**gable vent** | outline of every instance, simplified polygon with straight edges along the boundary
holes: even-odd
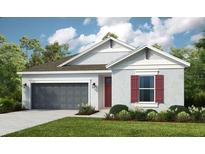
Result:
[[[145,59],[149,59],[149,50],[150,49],[146,48],[145,55]]]
[[[110,39],[110,48],[114,47],[113,46],[113,40]]]

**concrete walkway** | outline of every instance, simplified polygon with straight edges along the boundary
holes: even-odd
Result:
[[[103,109],[105,110],[100,110],[100,112],[98,112],[92,115],[87,116],[81,115],[74,115],[79,111],[75,110],[31,110],[15,112],[0,114],[0,136],[10,133],[18,131],[24,129],[28,128],[45,123],[55,120],[60,119],[66,117],[90,117],[103,118],[105,115],[109,110]]]
[[[28,110],[26,111],[12,112],[10,113],[0,114],[0,136],[13,132],[21,130],[27,128],[35,126],[41,124],[45,123],[62,118],[75,115],[77,112],[77,110]]]
[[[101,109],[100,111],[96,113],[89,116],[90,117],[104,118],[107,112],[108,114],[110,109]]]

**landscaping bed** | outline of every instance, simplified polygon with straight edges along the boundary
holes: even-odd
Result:
[[[130,109],[125,105],[118,104],[113,106],[108,114],[106,114],[105,119],[110,120],[114,120],[127,121],[131,120],[142,121],[169,122],[205,122],[205,108],[201,107],[196,107],[192,106],[187,108],[187,107],[176,105],[172,106],[167,110],[162,111],[158,112],[152,109],[143,110],[145,109],[142,108],[140,108],[136,107],[135,109]]]
[[[186,123],[164,122],[158,122],[136,121],[126,121],[106,120],[98,118],[88,118],[72,117],[68,117],[62,119],[51,122],[30,128],[20,131],[6,135],[4,136],[13,137],[163,137],[170,136],[174,137],[193,136],[205,136],[205,123]]]
[[[76,114],[74,115],[91,115],[96,113],[100,111],[96,110],[90,113],[79,113],[79,112]]]
[[[86,104],[82,104],[79,108],[79,110],[77,114],[75,115],[91,115],[100,111],[96,110],[95,109],[95,108],[90,105]]]
[[[145,110],[141,108],[130,109],[124,105],[116,105],[111,108],[109,113],[107,113],[104,119],[94,118],[70,117],[65,118],[30,128],[17,132],[6,135],[4,136],[37,136],[35,137],[46,136],[54,137],[59,136],[63,137],[70,136],[84,136],[88,137],[105,136],[114,136],[118,137],[123,136],[143,136],[147,137],[152,136],[160,137],[169,136],[179,136],[177,137],[186,136],[205,136],[205,108],[197,108],[193,106],[188,108],[181,106],[172,106],[167,110],[158,112],[152,109]],[[79,109],[78,115],[87,115],[92,114],[96,112],[95,108],[88,105],[82,105]]]

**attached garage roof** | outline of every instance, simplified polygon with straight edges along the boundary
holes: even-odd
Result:
[[[35,66],[32,67],[24,70],[21,72],[31,72],[48,71],[84,71],[89,70],[87,71],[92,70],[106,70],[106,66],[105,64],[91,65],[65,65],[61,67],[59,67],[57,66],[64,62],[74,57],[75,55],[71,56],[69,56],[56,61],[43,64]]]

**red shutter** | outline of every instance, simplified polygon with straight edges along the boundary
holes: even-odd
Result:
[[[136,75],[132,75],[131,78],[131,103],[139,102],[138,101],[138,96],[139,92],[138,87],[138,78],[140,78]]]
[[[161,103],[165,102],[164,101],[164,76],[162,75],[156,75],[156,102]]]

